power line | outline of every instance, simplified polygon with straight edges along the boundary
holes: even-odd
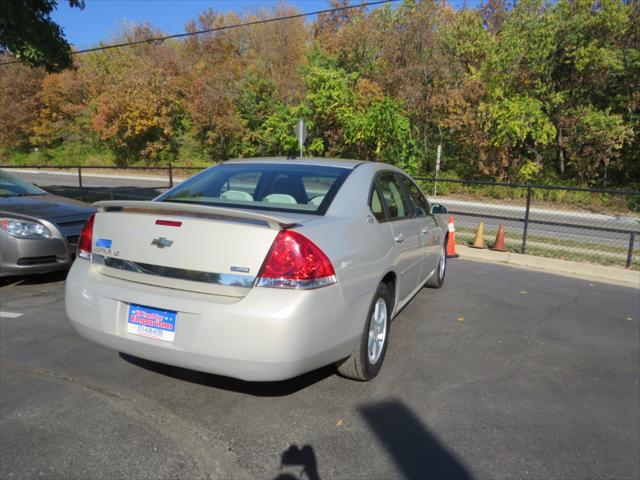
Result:
[[[251,21],[249,22],[218,27],[196,31],[170,35],[123,43],[90,48],[71,52],[72,55],[80,54],[139,45],[144,44],[148,44],[161,43],[166,40],[186,37],[210,33],[263,24],[289,20],[311,16],[349,10],[357,8],[363,8],[396,2],[400,0],[378,0],[354,5],[349,5],[310,12],[289,15],[281,17]],[[0,63],[0,66],[19,63],[19,60],[12,60],[12,61]]]

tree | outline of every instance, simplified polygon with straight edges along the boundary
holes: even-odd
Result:
[[[302,67],[306,64],[310,35],[309,29],[302,17],[284,21],[254,26],[248,29],[248,61],[256,72],[262,72],[262,76],[270,80],[276,87],[274,93],[277,98],[289,104],[298,103],[304,94],[304,86],[301,75]],[[274,8],[272,12],[261,12],[258,18],[263,19],[291,16],[300,13],[297,9],[281,5]]]
[[[443,53],[437,34],[453,13],[449,7],[433,0],[421,2],[407,0],[394,11],[386,10],[380,16],[378,29],[386,33],[380,60],[379,81],[392,96],[401,100],[410,107],[411,121],[419,133],[419,141],[422,147],[422,158],[423,168],[430,168],[429,162],[435,163],[435,156],[430,154],[436,142],[432,138],[437,135],[439,139],[433,105],[434,97],[448,88],[443,83],[448,76],[449,63],[447,58]]]
[[[305,151],[310,155],[347,157],[394,163],[418,174],[432,173],[437,144],[443,143],[443,167],[448,175],[510,181],[561,182],[634,188],[640,181],[640,2],[624,0],[488,0],[479,8],[456,8],[439,0],[403,0],[394,7],[356,8],[320,15],[309,25],[302,18],[211,32],[163,42],[150,41],[163,34],[149,25],[134,25],[114,35],[113,42],[142,41],[136,46],[94,52],[75,57],[77,68],[56,74],[15,64],[0,68],[0,147],[3,155],[38,146],[63,152],[68,144],[86,152],[105,152],[110,162],[155,164],[170,161],[197,164],[239,156],[298,154],[293,128],[298,119],[304,119],[310,132]],[[294,14],[297,10],[283,3],[271,10],[242,15],[207,10],[186,26],[190,32]],[[340,7],[356,4],[351,0],[332,0],[330,5]],[[0,7],[6,13],[18,0],[5,0]],[[53,5],[54,1],[44,0],[27,5]]]
[[[76,70],[69,70],[64,72],[49,75],[44,78],[39,94],[40,107],[37,118],[33,124],[31,142],[35,145],[49,147],[59,145],[66,141],[79,142],[77,141],[91,142],[90,113],[88,106],[90,99],[90,92],[85,78]]]
[[[214,32],[210,34],[191,38],[185,45],[185,54],[187,58],[186,75],[186,94],[185,105],[193,126],[194,132],[207,149],[210,156],[217,160],[229,158],[240,154],[240,145],[243,132],[243,125],[236,109],[239,94],[237,87],[247,66],[247,53],[242,48],[242,42],[230,32]],[[216,28],[226,25],[239,23],[240,19],[234,14],[222,15],[210,9],[200,15],[197,26],[194,22],[187,26],[188,30]]]
[[[313,35],[317,42],[330,53],[337,53],[332,47],[337,45],[333,43],[335,39],[344,29],[344,28],[351,24],[355,17],[360,16],[364,13],[365,7],[353,7],[350,0],[329,0],[330,9],[341,9],[339,10],[319,14],[313,25]]]
[[[565,132],[563,147],[567,149],[571,166],[578,177],[584,180],[602,179],[604,181],[607,177],[607,169],[616,159],[620,157],[623,145],[630,140],[633,134],[633,129],[624,122],[622,115],[600,110],[592,106],[583,106],[567,112],[562,119],[562,125]]]
[[[17,64],[0,68],[0,146],[23,150],[30,146],[29,139],[31,135],[34,122],[37,118],[40,107],[40,102],[38,93],[42,87],[42,83],[46,73],[40,69],[31,69],[23,65]]]
[[[171,43],[159,45],[147,45],[114,53],[109,51],[99,54],[86,63],[92,67],[90,88],[93,97],[90,103],[92,128],[103,142],[115,153],[118,163],[125,165],[141,162],[149,165],[168,162],[177,155],[179,138],[182,133],[185,118],[183,74],[176,50]],[[124,33],[124,39],[137,40],[159,36],[162,32],[152,30],[148,25],[139,25]]]
[[[50,15],[57,6],[57,0],[3,0],[0,4],[0,55],[9,53],[22,62],[31,66],[42,66],[49,72],[58,72],[72,67],[73,63],[70,46],[64,37],[62,29],[51,19]],[[68,0],[70,6],[83,9],[85,5],[84,0]]]

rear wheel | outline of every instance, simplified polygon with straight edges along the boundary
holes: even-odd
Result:
[[[374,378],[380,370],[386,353],[390,329],[392,307],[389,290],[386,284],[381,283],[378,287],[370,308],[362,335],[351,356],[338,366],[339,373],[346,377],[362,381],[368,381]]]
[[[446,246],[447,240],[445,239],[440,252],[440,256],[436,270],[426,282],[426,286],[430,288],[441,288],[444,283],[446,271],[447,258],[446,253]]]

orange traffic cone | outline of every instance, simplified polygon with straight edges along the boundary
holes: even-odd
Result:
[[[454,217],[450,215],[448,225],[448,232],[446,250],[446,258],[458,258],[459,254],[456,253],[455,248],[455,234]]]
[[[507,252],[504,239],[504,228],[503,224],[500,224],[499,227],[497,234],[496,239],[490,250],[502,252]]]
[[[482,221],[479,225],[473,244],[469,245],[472,248],[484,249],[485,248],[484,239],[484,224]]]

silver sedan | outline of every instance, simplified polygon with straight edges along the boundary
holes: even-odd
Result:
[[[31,184],[0,169],[0,277],[17,276],[50,272],[68,269],[73,261],[77,247],[77,241],[80,232],[87,219],[96,210],[88,205],[74,200],[50,194]]]
[[[446,265],[444,221],[437,214],[447,212],[442,206],[430,204],[417,185],[401,169],[382,163],[307,158],[303,159],[256,159],[228,161],[202,172],[150,202],[126,201],[97,202],[98,212],[88,220],[80,236],[77,258],[66,280],[66,310],[75,329],[86,338],[125,353],[163,363],[253,381],[280,381],[334,363],[342,375],[359,380],[370,380],[380,372],[389,340],[391,320],[424,285],[438,289],[444,282]]]

